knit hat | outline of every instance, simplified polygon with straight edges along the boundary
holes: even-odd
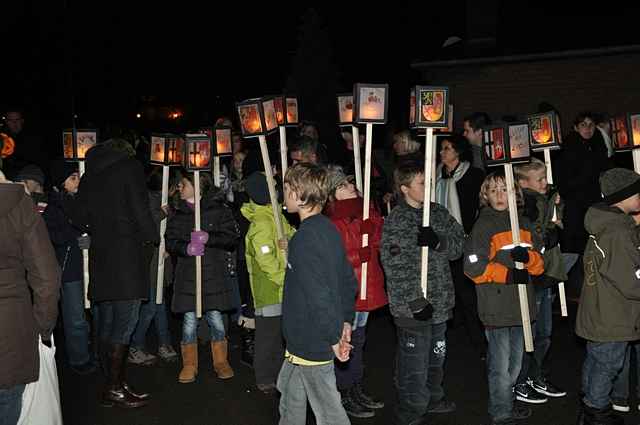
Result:
[[[246,191],[251,200],[255,203],[259,205],[267,205],[270,201],[269,191],[267,182],[266,177],[262,172],[257,172],[252,173],[247,179],[246,182]]]
[[[44,186],[45,180],[45,176],[42,170],[38,166],[34,165],[27,165],[22,168],[14,179],[14,181],[19,182],[23,182],[27,180],[32,180],[38,183],[42,186]]]
[[[56,187],[60,190],[62,190],[64,183],[69,176],[78,171],[78,166],[77,162],[69,162],[61,160],[57,160],[52,163],[51,170],[51,181],[52,185]]]
[[[329,193],[333,194],[339,186],[349,180],[351,176],[347,176],[344,172],[341,166],[335,165],[327,165],[327,188]]]
[[[621,168],[613,168],[603,173],[600,178],[600,186],[604,202],[609,205],[615,204],[628,198],[636,194],[640,193],[640,175],[630,170]]]

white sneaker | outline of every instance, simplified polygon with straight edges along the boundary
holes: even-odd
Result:
[[[130,347],[128,357],[128,362],[133,364],[140,365],[149,365],[153,364],[157,360],[156,356],[143,350],[132,347]]]
[[[630,408],[629,403],[625,400],[613,400],[612,403],[612,409],[615,411],[626,413],[626,412],[630,412]],[[640,410],[640,405],[639,408]]]

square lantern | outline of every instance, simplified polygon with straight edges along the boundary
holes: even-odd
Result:
[[[233,154],[232,147],[232,128],[228,126],[217,126],[213,128],[213,135],[212,139],[213,151],[214,155],[222,157],[223,156],[230,156]]]
[[[353,93],[345,93],[337,95],[338,119],[338,126],[351,126],[353,123]]]
[[[561,129],[558,115],[553,111],[531,115],[527,118],[529,126],[531,150],[535,152],[547,149],[559,149],[561,142]]]
[[[417,86],[411,89],[410,98],[410,125],[415,128],[448,128],[450,123],[449,102],[449,91],[448,87],[438,86]]]
[[[211,171],[211,160],[212,156],[211,139],[205,134],[186,134],[184,139],[185,141],[185,147],[184,166],[189,171]]]
[[[246,138],[255,137],[266,134],[265,126],[262,110],[262,105],[260,99],[251,99],[237,103],[236,107],[239,117],[242,136]]]
[[[263,117],[263,121],[265,124],[265,128],[268,135],[278,128],[278,123],[274,99],[273,97],[263,97],[261,100]]]
[[[529,131],[527,123],[513,123],[506,125],[496,125],[485,128],[483,134],[483,154],[484,160],[487,166],[494,166],[509,163],[515,164],[520,163],[529,162],[530,158]]]
[[[74,138],[73,129],[65,129],[63,132],[63,151],[64,159],[68,161],[84,161],[88,150],[96,144],[98,139],[98,131],[95,129],[75,129],[75,140]]]
[[[285,96],[279,95],[273,97],[275,110],[276,114],[276,118],[278,126],[282,126],[286,125],[285,101]]]
[[[184,154],[184,142],[182,138],[173,134],[152,134],[150,146],[150,163],[155,165],[174,166],[182,165]]]
[[[285,117],[287,126],[297,126],[300,122],[299,106],[297,97],[293,95],[285,95]]]
[[[630,132],[631,137],[634,148],[640,146],[640,113],[633,113],[628,115],[628,121]]]
[[[389,88],[388,84],[369,84],[358,83],[354,85],[353,103],[354,105],[353,122],[360,123],[385,124],[387,120],[388,108],[388,94]]]

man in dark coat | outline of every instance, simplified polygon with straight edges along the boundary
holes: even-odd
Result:
[[[39,367],[38,334],[44,342],[50,341],[52,331],[55,326],[58,312],[57,306],[60,283],[59,269],[44,221],[34,207],[32,200],[26,194],[22,185],[6,183],[0,172],[0,232],[2,243],[0,247],[0,341],[0,423],[16,423],[20,415],[22,395],[26,384],[39,380]]]
[[[144,173],[142,165],[134,159],[135,152],[129,143],[120,139],[112,139],[91,149],[87,154],[86,171],[81,181],[74,215],[79,224],[86,226],[91,236],[90,258],[89,269],[90,273],[89,298],[98,305],[100,329],[101,351],[108,378],[106,388],[102,397],[102,404],[107,407],[114,406],[129,408],[140,407],[148,403],[149,394],[135,394],[125,381],[124,372],[131,337],[137,323],[141,301],[149,297],[149,265],[154,245],[159,243],[159,235],[156,231],[149,206]]]

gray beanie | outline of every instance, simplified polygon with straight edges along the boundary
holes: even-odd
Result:
[[[604,202],[609,205],[615,204],[628,198],[640,192],[640,175],[628,169],[618,168],[613,168],[603,173],[600,177],[600,186]]]
[[[350,178],[344,172],[341,166],[335,165],[327,165],[327,188],[329,193],[333,194],[338,187]]]

